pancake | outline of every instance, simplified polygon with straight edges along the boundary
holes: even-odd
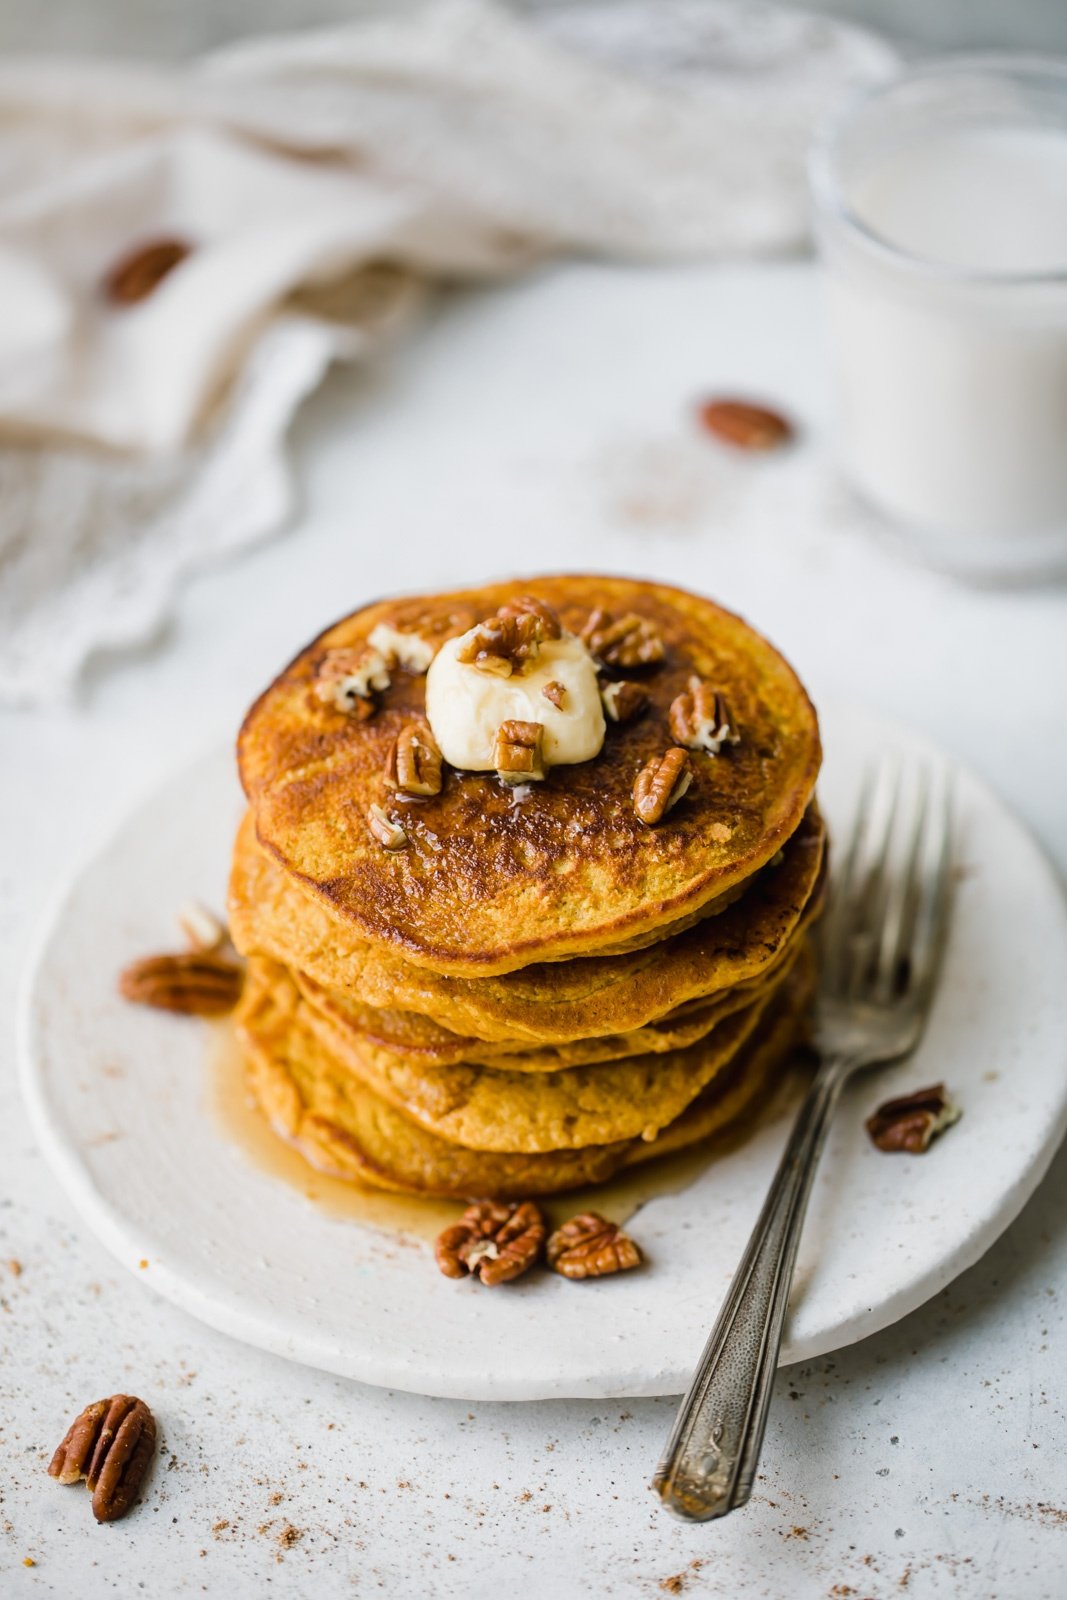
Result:
[[[555,1072],[532,1074],[476,1065],[427,1068],[401,1057],[374,1055],[353,1047],[351,1036],[303,1001],[299,1013],[338,1069],[347,1070],[422,1125],[443,1138],[475,1149],[523,1152],[556,1150],[634,1137],[651,1138],[670,1122],[725,1068],[757,1026],[778,985],[764,985],[757,998],[732,1013],[695,1043],[659,1056],[636,1055],[605,1063],[570,1067]],[[282,968],[260,969],[258,982],[290,981]]]
[[[232,938],[243,954],[268,956],[363,1005],[418,1013],[461,1036],[528,1046],[565,1045],[578,1039],[630,1032],[658,1022],[684,1004],[718,995],[767,973],[817,907],[825,834],[819,814],[812,808],[785,845],[780,864],[763,868],[742,896],[720,913],[653,947],[622,956],[589,957],[562,963],[540,963],[502,976],[474,979],[443,976],[360,940],[319,897],[310,894],[258,845],[249,815],[239,829],[230,882],[229,909]]]
[[[617,578],[564,576],[521,580],[453,594],[376,603],[337,623],[301,652],[252,707],[238,737],[239,768],[262,848],[357,944],[401,956],[407,966],[460,978],[487,978],[566,958],[634,949],[681,929],[770,861],[794,833],[811,798],[821,756],[816,715],[797,677],[773,648],[737,616],[682,590]],[[383,799],[382,770],[399,731],[424,709],[425,677],[397,669],[373,716],[363,720],[322,704],[313,688],[327,650],[361,647],[380,623],[437,645],[529,592],[555,607],[567,628],[579,632],[596,608],[640,617],[657,630],[666,648],[663,662],[639,670],[651,703],[645,716],[609,727],[603,750],[592,761],[550,769],[546,780],[514,791],[491,775],[446,770],[440,795],[404,799],[408,848],[385,851],[366,826],[369,808]],[[661,824],[647,828],[635,816],[630,793],[640,767],[673,743],[666,713],[696,672],[725,696],[741,741],[716,756],[694,751],[692,787]],[[310,960],[295,963],[319,977]]]
[[[342,993],[327,991],[299,971],[288,969],[309,1007],[346,1034],[349,1047],[367,1055],[385,1071],[396,1057],[424,1068],[441,1069],[462,1064],[487,1066],[512,1072],[553,1073],[571,1067],[612,1061],[631,1055],[658,1054],[685,1047],[703,1038],[720,1020],[754,1000],[765,985],[774,981],[780,968],[793,954],[792,943],[766,973],[715,998],[682,1006],[661,1021],[630,1031],[535,1048],[504,1042],[491,1043],[454,1035],[414,1013],[383,1012],[350,1003]]]
[[[238,1022],[251,1090],[280,1134],[297,1145],[313,1165],[340,1177],[375,1187],[423,1194],[464,1197],[531,1197],[604,1181],[624,1167],[708,1138],[726,1127],[764,1093],[802,1035],[812,979],[810,963],[804,959],[789,978],[730,1067],[656,1137],[534,1153],[476,1151],[448,1141],[422,1127],[349,1073],[336,1070],[301,1014],[302,1002],[293,983],[261,984],[253,978],[242,1002]]]

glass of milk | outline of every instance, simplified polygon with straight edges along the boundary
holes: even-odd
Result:
[[[826,282],[831,361],[837,397],[837,442],[842,468],[855,489],[920,553],[940,566],[980,576],[1032,576],[1067,567],[1067,65],[1014,57],[971,57],[916,68],[850,103],[823,132],[811,156],[811,175]]]

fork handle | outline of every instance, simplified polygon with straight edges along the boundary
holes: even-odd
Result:
[[[824,1058],[801,1106],[769,1192],[676,1421],[652,1484],[670,1510],[687,1521],[704,1521],[722,1516],[748,1502],[763,1439],[798,1245],[811,1185],[831,1117],[850,1066],[843,1058]]]

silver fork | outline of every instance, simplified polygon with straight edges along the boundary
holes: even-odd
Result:
[[[926,1022],[947,931],[952,861],[951,789],[946,773],[923,767],[907,770],[889,758],[865,778],[841,869],[832,873],[829,901],[820,929],[820,988],[814,1029],[821,1062],[803,1102],[760,1215],[681,1408],[652,1484],[670,1510],[689,1521],[717,1518],[745,1504],[750,1496],[765,1428],[795,1260],[810,1189],[829,1123],[845,1082],[859,1069],[898,1060],[914,1050]]]

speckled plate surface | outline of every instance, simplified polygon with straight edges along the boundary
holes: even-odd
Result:
[[[784,1105],[682,1191],[647,1203],[633,1226],[650,1260],[642,1272],[582,1286],[542,1273],[500,1292],[438,1275],[428,1246],[329,1215],[248,1161],[210,1114],[206,1032],[202,1025],[129,1006],[115,996],[115,973],[134,956],[175,945],[174,910],[192,896],[220,904],[240,801],[229,751],[213,754],[174,778],[139,807],[75,880],[56,907],[30,969],[21,1018],[23,1086],[41,1145],[88,1227],[148,1286],[231,1336],[300,1361],[371,1383],[445,1396],[504,1399],[673,1393],[684,1389],[761,1202],[787,1127]],[[808,1359],[870,1334],[905,1315],[977,1259],[1017,1213],[1044,1173],[1067,1122],[1067,910],[1053,873],[1024,830],[973,775],[958,772],[962,871],[944,979],[924,1043],[909,1064],[858,1080],[847,1094],[828,1141],[801,1248],[782,1361]],[[866,1140],[862,1119],[887,1095],[942,1079],[963,1108],[963,1120],[923,1157],[882,1156]],[[819,792],[831,826],[844,821],[861,766],[888,746],[930,754],[918,737],[857,710],[822,714],[827,761]]]

